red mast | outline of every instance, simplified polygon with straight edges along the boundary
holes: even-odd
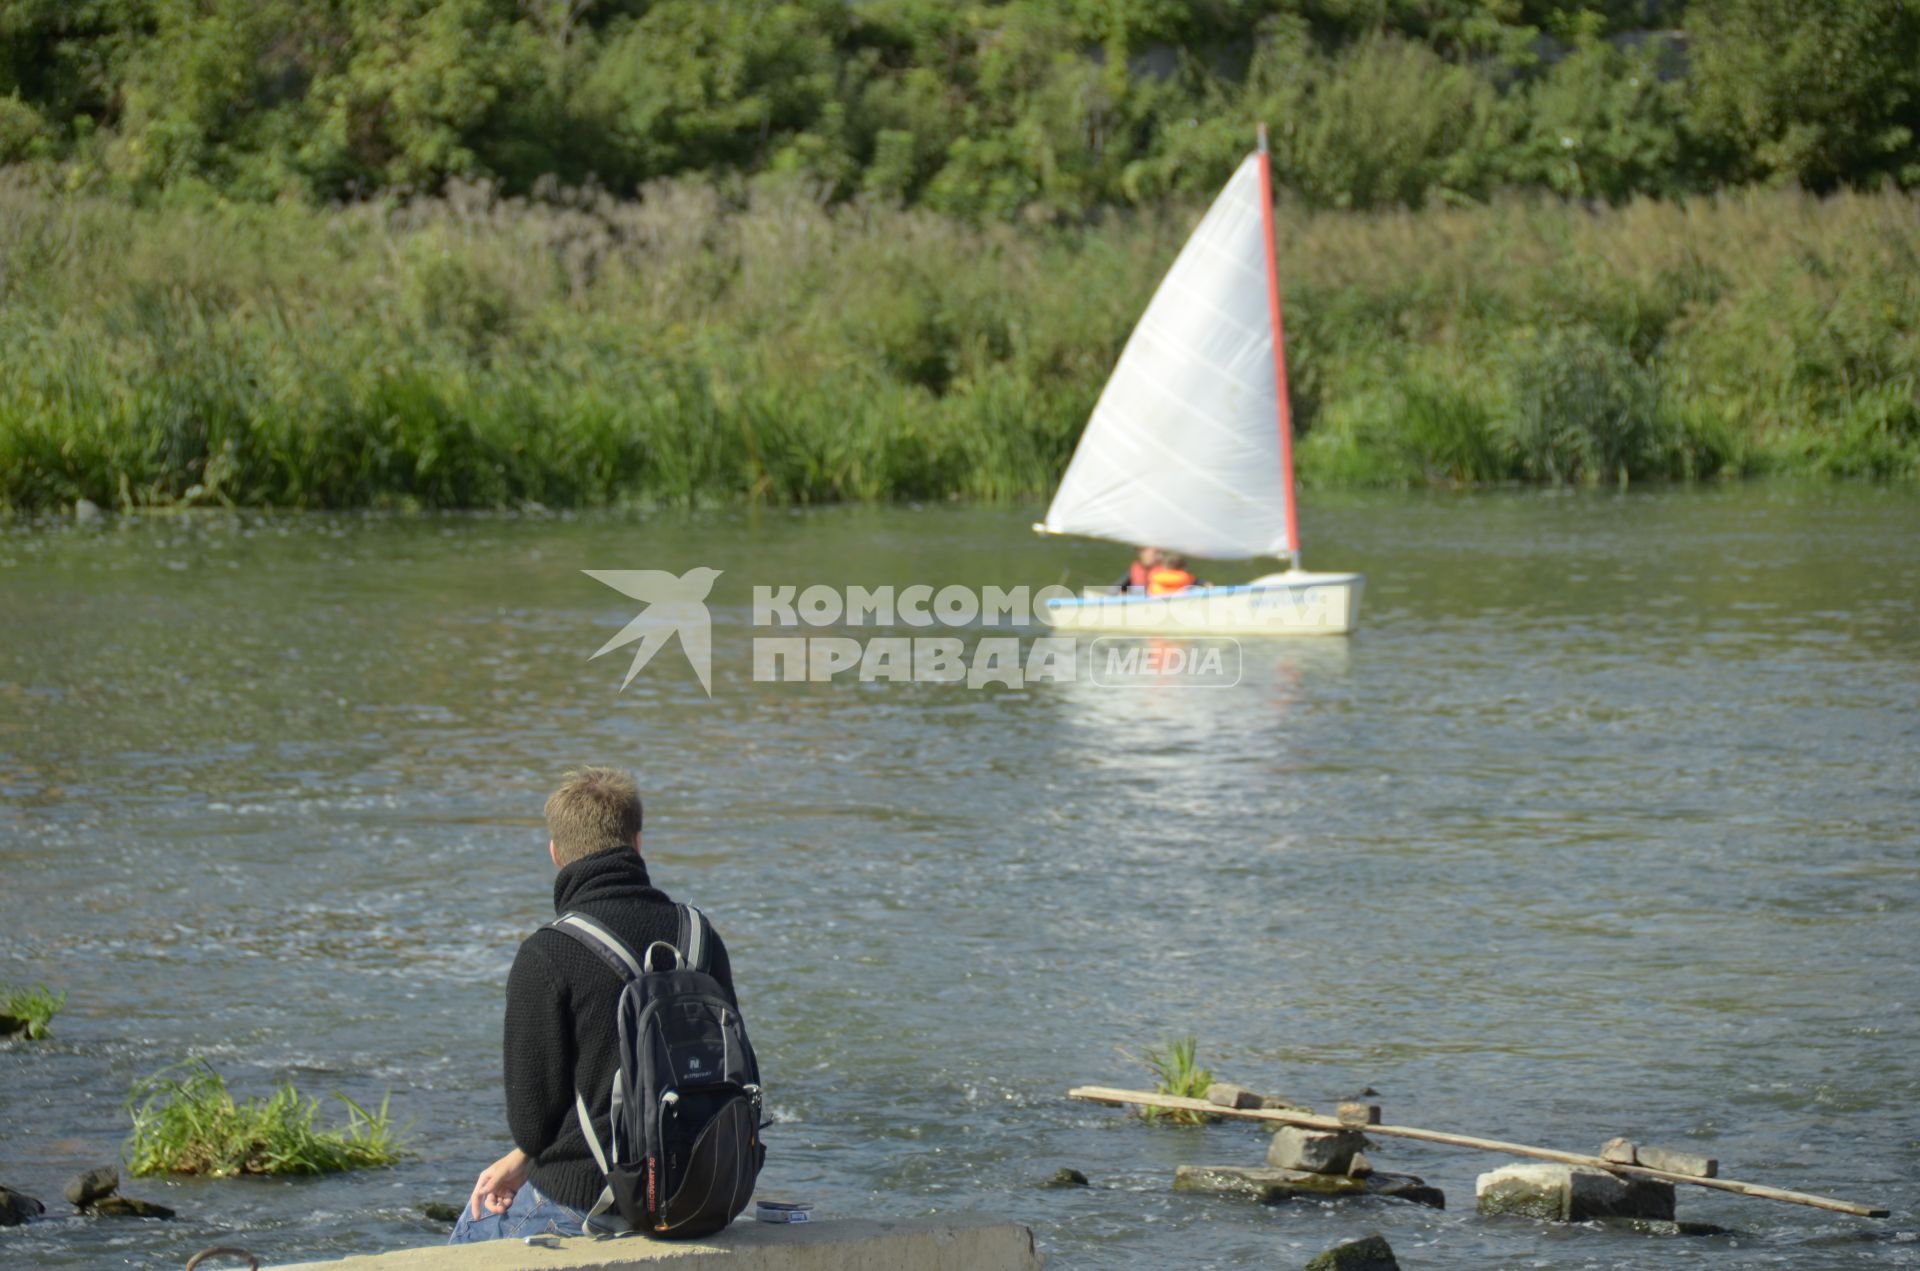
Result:
[[[1284,355],[1284,343],[1277,266],[1269,154],[1266,125],[1258,124],[1258,150],[1262,219],[1273,348],[1282,480],[1286,499],[1286,523],[1288,544],[1291,552],[1290,568],[1298,569],[1300,555],[1292,449],[1290,406]]]

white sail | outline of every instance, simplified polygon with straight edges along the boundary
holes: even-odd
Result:
[[[1084,535],[1218,559],[1292,555],[1287,513],[1290,481],[1283,475],[1277,410],[1273,326],[1269,300],[1260,157],[1254,153],[1242,163],[1174,262],[1133,332],[1092,414],[1042,527],[1045,532]]]

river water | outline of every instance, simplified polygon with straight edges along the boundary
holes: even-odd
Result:
[[[1031,509],[869,508],[576,517],[166,516],[0,533],[0,980],[47,982],[70,995],[50,1041],[0,1043],[0,1181],[57,1202],[64,1178],[118,1153],[133,1081],[187,1055],[205,1056],[244,1095],[290,1078],[306,1093],[390,1101],[414,1148],[400,1167],[315,1179],[129,1179],[125,1191],[178,1208],[176,1223],[46,1221],[0,1233],[7,1265],[177,1267],[199,1246],[239,1242],[274,1262],[437,1242],[421,1203],[464,1200],[476,1170],[504,1149],[497,1055],[504,975],[518,940],[552,912],[539,804],[566,765],[597,760],[637,769],[648,797],[646,852],[659,884],[708,908],[728,940],[777,1117],[763,1189],[813,1201],[822,1218],[986,1210],[1031,1224],[1059,1267],[1281,1266],[1377,1229],[1412,1267],[1917,1266],[1920,1189],[1920,492],[1861,486],[1751,485],[1688,491],[1329,496],[1304,512],[1313,564],[1369,574],[1362,630],[1351,639],[1248,642],[1236,687],[755,682],[752,584],[1042,584],[1118,574],[1124,551],[1030,537]],[[1264,1138],[1247,1126],[1168,1127],[1062,1097],[1072,1084],[1148,1085],[1138,1052],[1187,1033],[1219,1076],[1321,1106],[1371,1084],[1390,1120],[1587,1151],[1615,1133],[1715,1154],[1725,1175],[1890,1205],[1875,1221],[1682,1189],[1679,1213],[1737,1234],[1669,1240],[1474,1216],[1473,1180],[1500,1158],[1388,1139],[1374,1161],[1445,1188],[1444,1213],[1387,1201],[1271,1207],[1169,1191],[1179,1162],[1259,1164]],[[712,699],[671,645],[619,693],[628,655],[587,658],[640,607],[580,570],[714,567]],[[1064,1165],[1090,1176],[1087,1190],[1037,1186]]]

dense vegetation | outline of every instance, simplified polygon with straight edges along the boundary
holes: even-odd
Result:
[[[1920,184],[1920,2],[1906,0],[1032,0],[0,0],[0,163],[32,161],[69,188],[103,186],[144,197],[349,198],[391,189],[438,191],[450,177],[497,180],[509,192],[595,183],[623,197],[651,179],[690,173],[794,172],[829,200],[869,194],[960,216],[1046,220],[1212,192],[1247,145],[1249,120],[1274,123],[1278,181],[1310,205],[1353,208],[1474,199],[1511,186],[1608,199],[1684,193],[1764,178],[1813,188]]]
[[[705,184],[653,187],[645,200],[528,205],[465,189],[398,207],[134,209],[119,201],[56,200],[0,186],[0,255],[11,263],[0,318],[0,492],[17,505],[207,502],[328,507],[409,500],[428,507],[751,498],[783,500],[1043,494],[1056,478],[1138,311],[1191,225],[1190,209],[1110,217],[1095,227],[1043,233],[868,205],[823,209],[803,189],[761,184],[735,206]],[[1609,479],[1777,471],[1920,474],[1920,219],[1909,196],[1766,191],[1590,212],[1527,201],[1414,213],[1282,212],[1279,229],[1302,480],[1313,483]]]
[[[1619,479],[1776,471],[1920,475],[1920,84],[1920,0],[1811,5],[1775,0],[1018,0],[1003,4],[933,0],[0,0],[0,320],[0,505],[195,503],[471,506],[652,501],[1038,495],[1050,488],[1145,297],[1263,117],[1273,125],[1290,356],[1307,483]]]
[[[343,1095],[335,1095],[347,1108],[347,1123],[333,1130],[315,1126],[320,1101],[302,1098],[289,1082],[264,1099],[234,1100],[222,1077],[203,1061],[191,1060],[137,1082],[127,1104],[134,1125],[125,1151],[130,1169],[136,1175],[172,1172],[222,1177],[243,1174],[313,1174],[393,1164],[405,1153],[385,1102],[371,1113]]]

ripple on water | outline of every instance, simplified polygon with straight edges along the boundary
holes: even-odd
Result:
[[[1370,1229],[1423,1268],[1914,1265],[1911,1230],[1703,1194],[1683,1198],[1683,1215],[1735,1227],[1737,1236],[1684,1243],[1474,1218],[1468,1198],[1488,1158],[1396,1141],[1378,1159],[1445,1187],[1455,1208],[1256,1206],[1169,1191],[1178,1163],[1258,1161],[1264,1141],[1246,1126],[1165,1127],[1061,1097],[1073,1083],[1145,1081],[1140,1051],[1189,1032],[1221,1075],[1321,1105],[1371,1084],[1397,1120],[1588,1150],[1615,1133],[1712,1149],[1729,1173],[1912,1208],[1920,1198],[1920,983],[1914,968],[1920,837],[1920,499],[1838,487],[1815,496],[1763,486],[1647,494],[1328,497],[1306,509],[1315,551],[1370,574],[1367,625],[1353,641],[1246,645],[1244,683],[1230,693],[753,684],[749,595],[753,582],[1039,582],[1110,574],[1110,550],[1029,538],[1008,510],[848,509],[760,519],[721,513],[557,521],[292,517],[0,536],[0,979],[48,979],[72,994],[49,1043],[0,1043],[10,1184],[56,1196],[64,1176],[116,1152],[132,1081],[197,1052],[249,1094],[290,1078],[311,1094],[391,1099],[418,1152],[394,1170],[315,1180],[142,1180],[182,1221],[148,1232],[63,1220],[0,1234],[0,1256],[27,1265],[176,1267],[204,1244],[236,1241],[282,1261],[437,1241],[418,1204],[459,1200],[504,1145],[497,1080],[501,982],[517,940],[550,912],[539,806],[559,766],[601,757],[639,768],[649,792],[647,847],[659,882],[710,907],[732,950],[772,1096],[768,1187],[813,1199],[824,1217],[987,1209],[1032,1223],[1058,1266],[1287,1266]],[[576,570],[685,562],[727,569],[715,598],[716,695],[652,667],[621,695],[617,668],[585,658],[627,617]],[[1090,1189],[1039,1189],[1063,1165],[1086,1171]]]

